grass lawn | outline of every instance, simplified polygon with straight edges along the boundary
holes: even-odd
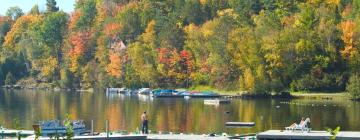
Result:
[[[236,90],[224,90],[218,89],[208,86],[195,86],[197,87],[183,88],[182,89],[182,90],[197,91],[201,92],[210,91],[217,93],[221,95],[235,95],[241,92],[242,91]]]

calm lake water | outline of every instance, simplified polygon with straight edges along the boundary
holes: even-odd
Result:
[[[110,120],[110,130],[120,130],[135,131],[140,125],[140,116],[143,111],[147,110],[150,120],[149,125],[150,130],[191,133],[204,134],[202,133],[223,132],[234,134],[239,134],[259,132],[270,129],[282,129],[287,126],[296,121],[298,122],[302,116],[306,117],[310,117],[311,121],[310,127],[314,130],[321,130],[328,126],[332,128],[339,126],[346,131],[360,131],[360,103],[349,101],[345,99],[322,100],[304,99],[295,99],[291,100],[277,99],[262,99],[246,100],[234,99],[228,104],[218,106],[204,105],[202,99],[161,99],[144,97],[117,95],[118,94],[107,95],[104,93],[85,93],[71,92],[73,93],[31,90],[18,90],[14,91],[0,91],[0,124],[8,128],[14,128],[12,121],[16,118],[20,120],[22,129],[32,129],[32,125],[40,120],[63,119],[68,112],[72,119],[84,119],[90,130],[90,121],[94,120],[94,126],[97,131],[104,131],[105,127],[105,120]],[[256,126],[251,128],[225,128],[224,123],[228,121],[251,121],[256,123]]]

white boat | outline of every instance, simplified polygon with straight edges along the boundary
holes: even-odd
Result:
[[[132,91],[126,88],[107,88],[106,91],[106,93],[117,93],[126,94],[130,94],[131,92]]]
[[[40,122],[39,127],[39,128],[41,131],[41,135],[44,136],[48,136],[55,135],[57,134],[61,136],[66,134],[66,130],[67,128],[62,122],[61,124],[59,120],[51,120],[47,121],[44,121]],[[86,132],[85,125],[83,121],[81,120],[74,120],[76,121],[71,121],[73,129],[74,135],[80,135]],[[34,129],[36,129],[35,126]]]
[[[142,88],[138,90],[138,94],[142,94],[149,95],[151,91],[151,89],[149,88]]]
[[[212,100],[204,100],[204,104],[207,105],[215,105],[226,104],[230,103],[230,100],[224,99],[214,99]]]
[[[189,95],[185,95],[184,98],[185,99],[187,100],[191,98]]]

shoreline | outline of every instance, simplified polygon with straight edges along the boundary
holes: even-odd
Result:
[[[218,94],[219,95],[223,98],[237,98],[246,99],[277,98],[301,98],[322,99],[344,98],[347,98],[347,92],[333,92],[335,93],[327,92],[301,92],[303,91],[297,92],[283,92],[275,94],[276,93],[262,94],[255,94],[248,92],[244,91],[228,90],[221,90],[213,88],[206,86],[201,86],[203,87],[183,88],[175,88],[176,90],[180,90],[197,91],[202,92],[211,91]],[[4,90],[35,90],[54,91],[58,92],[61,91],[70,92],[68,91],[79,92],[83,92],[94,93],[96,92],[98,88],[80,89],[72,89],[55,87],[53,88],[31,87],[22,85],[5,85],[1,87]]]

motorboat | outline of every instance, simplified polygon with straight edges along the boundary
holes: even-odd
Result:
[[[41,135],[44,136],[53,136],[57,135],[62,136],[66,135],[66,133],[67,127],[62,123],[58,120],[46,120],[48,121],[43,121],[39,122],[38,128],[37,127],[36,125],[33,126],[35,130],[36,131],[37,131],[36,129],[40,129]],[[84,133],[86,133],[85,125],[83,121],[81,120],[73,120],[75,121],[71,121],[72,129],[74,133],[74,135],[80,135]]]

